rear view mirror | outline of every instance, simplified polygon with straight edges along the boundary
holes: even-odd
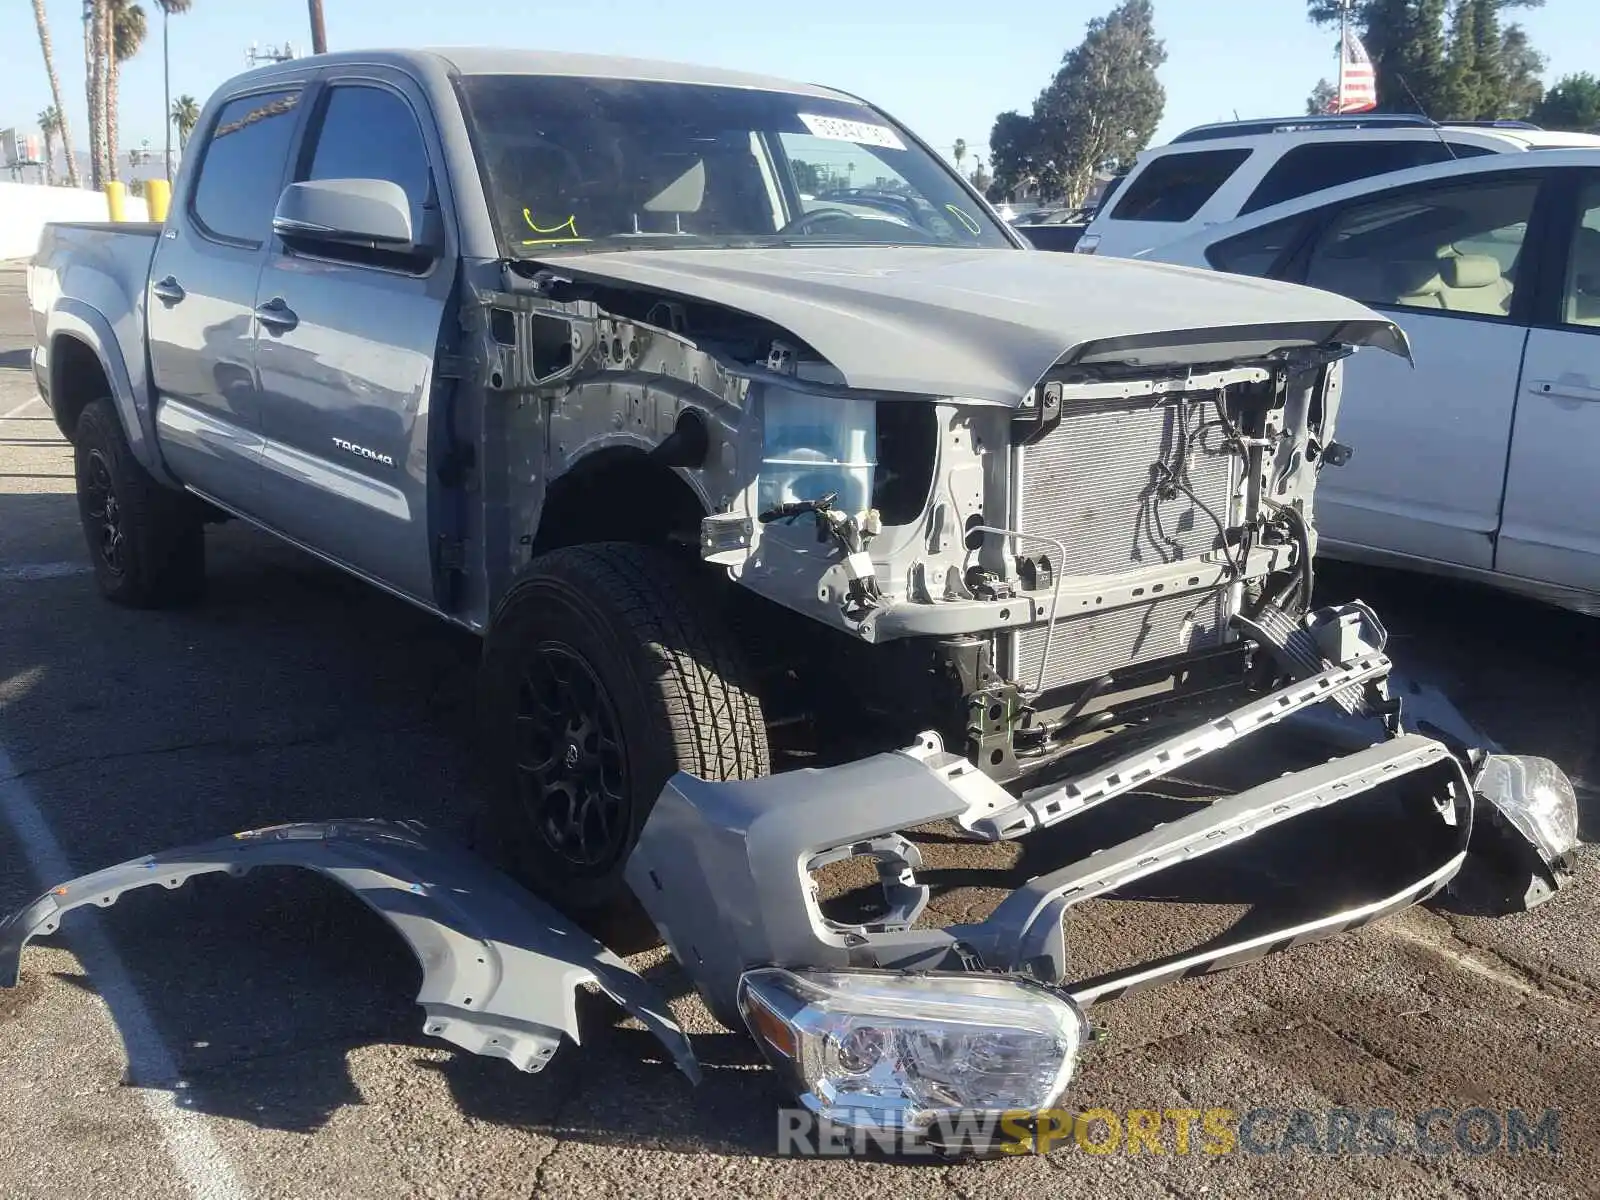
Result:
[[[274,232],[287,240],[405,252],[417,252],[409,199],[402,188],[391,181],[372,179],[331,179],[290,184],[281,195],[273,219]]]

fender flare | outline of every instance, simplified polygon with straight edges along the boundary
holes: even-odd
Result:
[[[148,402],[140,403],[139,394],[112,326],[102,313],[83,301],[70,297],[61,297],[50,311],[45,335],[46,345],[52,348],[48,361],[53,410],[59,405],[57,377],[60,362],[53,349],[58,338],[70,338],[83,344],[94,354],[111,389],[111,396],[130,448],[136,460],[162,483],[174,489],[181,486],[166,469],[158,448],[153,410]],[[142,384],[144,372],[141,366],[140,375]]]
[[[65,913],[84,906],[108,907],[127,891],[158,884],[173,890],[195,876],[220,873],[238,877],[259,866],[304,867],[343,885],[397,931],[423,967],[423,983],[416,999],[425,1011],[424,1030],[475,1054],[506,1059],[525,1072],[541,1071],[566,1036],[579,1043],[575,993],[580,985],[592,982],[653,1032],[691,1082],[699,1083],[699,1071],[689,1041],[651,985],[596,940],[482,860],[432,835],[415,822],[354,819],[278,825],[133,859],[58,885],[0,923],[0,986],[17,984],[22,949],[33,937],[56,932]]]

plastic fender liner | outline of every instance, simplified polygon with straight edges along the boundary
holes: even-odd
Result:
[[[194,876],[222,873],[240,877],[255,867],[303,867],[342,884],[398,931],[424,969],[418,1000],[425,1012],[424,1030],[475,1054],[506,1059],[525,1072],[543,1069],[566,1034],[577,1044],[576,989],[592,982],[658,1036],[680,1070],[694,1083],[700,1076],[689,1042],[650,985],[609,950],[483,860],[433,836],[417,823],[351,819],[268,827],[124,862],[58,885],[0,924],[0,985],[16,985],[22,949],[33,937],[56,932],[65,913],[89,905],[108,907],[127,891],[158,884],[173,890]]]

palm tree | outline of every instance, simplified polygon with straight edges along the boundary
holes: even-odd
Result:
[[[54,64],[52,44],[43,0],[32,0],[37,29],[52,94],[52,108],[48,110],[56,114],[55,131],[59,133],[66,150],[66,167],[69,184],[74,187],[80,186],[63,104],[59,78]]]
[[[142,46],[148,32],[144,9],[129,0],[110,0],[111,39],[107,68],[105,105],[107,154],[110,179],[117,179],[118,101],[120,64],[135,55]]]
[[[40,112],[37,119],[44,141],[44,172],[46,186],[53,186],[55,182],[54,159],[58,114],[52,106]]]
[[[172,104],[170,110],[170,125],[175,126],[178,134],[180,149],[184,149],[198,121],[200,114],[199,105],[193,96],[185,94],[177,98]]]
[[[88,115],[91,164],[91,186],[97,191],[101,189],[109,176],[106,152],[106,73],[105,54],[110,42],[109,32],[110,26],[111,0],[84,0],[83,15],[84,22],[86,103]]]
[[[968,147],[963,138],[957,138],[952,148],[954,164],[959,172],[963,161],[966,156]]]
[[[166,126],[165,175],[170,183],[172,175],[172,126],[177,121],[170,90],[170,50],[169,27],[170,15],[187,13],[191,7],[191,0],[155,0],[163,15],[162,30],[164,101],[170,118]],[[187,137],[180,123],[180,146],[186,143]],[[194,122],[190,122],[188,128],[192,130]]]

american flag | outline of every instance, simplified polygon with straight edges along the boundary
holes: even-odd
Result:
[[[1335,111],[1341,113],[1359,113],[1375,109],[1377,102],[1375,72],[1370,57],[1359,38],[1354,32],[1347,29],[1344,33],[1341,47],[1339,84]]]

